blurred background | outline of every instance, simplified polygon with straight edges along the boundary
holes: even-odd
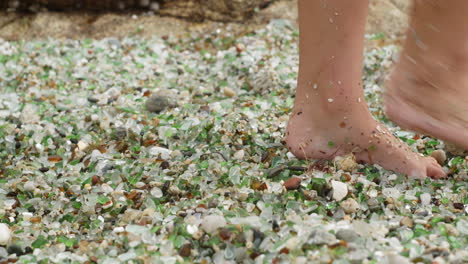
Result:
[[[229,31],[242,35],[264,26],[273,19],[287,19],[293,21],[297,21],[297,0],[118,0],[103,0],[99,1],[83,0],[2,0],[0,4],[0,38],[11,40],[42,38],[70,38],[74,39],[134,36],[149,37],[153,35],[170,36],[176,37],[193,32],[206,33],[228,26]],[[370,4],[367,32],[374,34],[381,33],[385,34],[387,41],[403,35],[407,22],[407,12],[410,1],[400,0],[372,0]]]

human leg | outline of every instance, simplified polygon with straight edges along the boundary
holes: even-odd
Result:
[[[385,168],[417,177],[429,177],[440,178],[446,175],[434,159],[423,157],[411,151],[407,145],[395,137],[381,124],[372,117],[365,102],[361,81],[364,26],[366,21],[368,1],[323,0],[319,1],[299,0],[300,32],[300,60],[298,82],[294,107],[286,133],[286,143],[291,152],[299,158],[308,159],[331,159],[335,156],[353,152],[359,161],[379,164]]]

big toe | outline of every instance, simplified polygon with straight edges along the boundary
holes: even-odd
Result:
[[[428,177],[435,179],[446,178],[447,176],[447,175],[441,166],[432,158],[428,158],[429,160],[429,165],[428,163],[426,172]]]
[[[427,177],[429,177],[433,179],[438,179],[447,177],[447,175],[443,169],[437,162],[434,158],[430,157],[420,157],[423,159],[418,159],[418,163],[415,163],[414,165],[408,174],[409,179],[410,178],[423,179]]]

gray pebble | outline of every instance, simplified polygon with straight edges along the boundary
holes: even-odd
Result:
[[[333,219],[338,220],[344,219],[342,218],[347,214],[345,214],[343,209],[342,208],[338,208],[333,215]]]
[[[176,104],[172,102],[170,98],[166,96],[160,94],[157,94],[153,95],[148,99],[146,103],[146,107],[148,111],[158,113],[168,108],[174,107]]]
[[[336,234],[336,238],[343,240],[347,242],[352,242],[358,239],[359,235],[354,231],[350,229],[340,229]]]
[[[420,216],[425,217],[429,215],[429,213],[425,210],[419,209],[417,210],[416,210],[414,214],[418,216]]]
[[[380,205],[378,200],[375,198],[370,198],[367,202],[368,206],[370,211],[376,211],[376,210],[380,209]]]
[[[96,103],[100,100],[94,96],[89,96],[87,100],[91,103]]]
[[[23,250],[20,246],[16,245],[13,245],[9,246],[7,250],[8,254],[16,254],[16,256],[19,256],[24,255],[24,251]]]
[[[311,233],[308,243],[310,244],[317,245],[321,245],[325,244],[330,245],[336,243],[336,237],[332,234],[328,232],[321,230],[316,230]]]
[[[8,253],[7,251],[4,247],[0,247],[0,261],[2,261],[2,260],[7,258],[8,257]]]
[[[115,134],[117,138],[122,139],[126,137],[127,135],[127,131],[125,127],[117,127],[115,131]]]

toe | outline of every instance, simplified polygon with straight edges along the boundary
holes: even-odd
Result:
[[[424,167],[418,166],[417,165],[407,174],[408,178],[415,179],[425,179],[427,176],[427,170],[424,170]]]
[[[427,171],[426,172],[428,177],[435,179],[446,178],[447,176],[447,175],[443,169],[435,160],[433,161],[431,160],[427,167]]]

